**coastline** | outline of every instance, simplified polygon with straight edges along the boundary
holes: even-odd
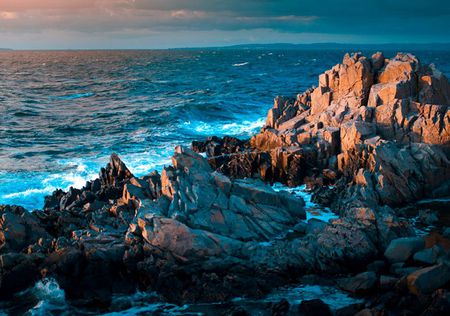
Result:
[[[100,306],[107,306],[113,293],[133,293],[136,288],[158,291],[168,302],[224,301],[241,295],[262,296],[275,287],[305,280],[305,275],[310,275],[310,282],[322,282],[323,276],[332,276],[333,284],[363,299],[366,304],[355,304],[349,314],[368,308],[396,312],[398,308],[414,308],[415,312],[445,307],[450,274],[447,223],[432,219],[441,216],[439,212],[417,210],[421,224],[435,226],[433,234],[417,238],[406,212],[416,201],[447,196],[450,183],[450,164],[448,159],[450,90],[448,80],[432,67],[423,66],[413,55],[401,54],[388,61],[381,53],[368,58],[356,54],[344,57],[343,62],[319,77],[319,86],[294,98],[277,98],[267,117],[266,127],[248,141],[225,137],[216,137],[193,143],[191,148],[177,147],[170,166],[141,178],[134,177],[117,155],[112,155],[107,167],[101,169],[99,178],[86,184],[83,189],[58,190],[46,198],[44,211],[30,213],[19,207],[2,207],[2,268],[0,294],[9,295],[27,288],[42,277],[55,277],[69,299],[93,299]],[[339,213],[339,219],[306,221],[305,206],[303,200],[285,192],[277,192],[259,179],[269,183],[281,182],[291,187],[306,184],[313,194],[312,200]],[[327,310],[321,302],[315,301],[309,308]],[[392,301],[405,300],[405,306],[392,306]],[[408,305],[419,297],[425,303]],[[274,237],[293,230],[280,239]],[[207,159],[195,152],[206,153]],[[440,209],[449,206],[444,201]]]

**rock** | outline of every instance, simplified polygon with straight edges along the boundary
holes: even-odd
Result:
[[[419,216],[419,221],[426,225],[430,226],[431,225],[436,224],[439,220],[438,212],[430,210],[420,210],[419,213],[418,218]]]
[[[30,245],[36,243],[40,239],[44,239],[49,238],[49,235],[41,225],[38,218],[34,214],[29,212],[23,208],[18,206],[0,206],[0,249],[2,252],[13,251],[21,252]]]
[[[450,310],[450,295],[448,291],[446,290],[437,290],[432,296],[432,300],[430,304],[425,310],[423,314],[426,315],[445,315],[449,314]]]
[[[379,273],[383,271],[386,267],[386,265],[384,261],[380,260],[376,260],[368,265],[367,268],[368,271],[372,271],[376,273]]]
[[[390,276],[385,275],[381,275],[380,278],[380,289],[385,290],[387,290],[392,289],[399,280],[398,278]]]
[[[349,122],[345,124],[341,127],[341,147],[343,152],[350,150],[363,143],[363,141],[375,135],[375,127],[372,123],[368,123],[360,121],[353,122]]]
[[[442,235],[446,238],[450,238],[450,227],[446,227],[443,231]]]
[[[438,258],[441,251],[440,250],[439,246],[433,246],[433,247],[422,250],[414,254],[413,259],[417,262],[426,264],[431,265],[435,264]]]
[[[363,305],[361,304],[355,303],[357,304],[353,304],[337,309],[335,312],[335,316],[353,316],[359,312],[363,307]]]
[[[366,308],[362,310],[355,314],[353,315],[356,316],[374,316],[378,314],[379,313],[377,313],[372,310],[368,308]]]
[[[374,289],[377,284],[378,280],[377,276],[375,272],[363,272],[353,277],[345,278],[338,280],[338,286],[342,289],[349,292],[361,294],[359,293],[366,293]]]
[[[373,54],[371,58],[372,67],[375,72],[377,72],[382,69],[383,65],[384,67],[385,58],[382,52],[378,52],[374,54]]]
[[[393,240],[389,245],[384,254],[387,260],[393,263],[399,262],[403,262],[407,260],[412,257],[415,253],[421,250],[425,247],[425,241],[420,237],[411,237],[407,238],[401,238]]]
[[[399,268],[395,269],[394,274],[400,277],[404,277],[415,272],[421,268],[415,267],[401,267],[403,268]]]
[[[290,304],[289,303],[286,299],[283,299],[276,303],[274,303],[272,304],[272,308],[271,313],[272,311],[272,316],[283,316],[288,314],[290,308]]]
[[[213,157],[221,155],[228,154],[236,153],[248,147],[248,143],[239,139],[232,137],[226,136],[222,138],[217,137],[213,136],[208,138],[204,141],[194,141],[191,146],[192,150],[198,153],[206,153],[208,157]]]
[[[385,68],[383,72],[379,75],[378,80],[381,83],[388,83],[400,81],[410,81],[414,79],[417,75],[415,73],[419,69],[420,64],[418,60],[414,55],[408,54],[398,53],[394,58],[389,61]]]
[[[29,287],[38,280],[39,274],[39,268],[40,258],[36,255],[27,255],[23,253],[17,253],[11,252],[11,253],[0,255],[0,295],[2,298],[7,298],[20,291],[24,290]]]
[[[331,311],[328,305],[324,303],[321,299],[313,299],[311,300],[304,300],[300,303],[299,307],[299,311],[301,315],[308,316],[325,316],[332,315]]]
[[[129,179],[133,177],[132,173],[128,169],[125,164],[121,161],[117,154],[112,154],[110,158],[110,162],[107,164],[106,168],[102,168],[99,175],[100,185],[101,183],[101,191],[98,196],[102,199],[116,199],[120,197],[122,193],[125,182]]]
[[[422,294],[430,293],[443,286],[450,281],[450,269],[445,263],[436,265],[418,270],[407,276],[407,280],[408,288],[410,292],[417,295]]]
[[[226,311],[221,314],[223,316],[247,316],[251,315],[242,307],[238,306],[233,306]]]
[[[303,207],[303,201],[286,193],[278,193],[261,181],[249,179],[231,181],[227,178],[212,171],[203,157],[187,149],[179,148],[174,157],[174,164],[177,168],[171,171],[171,176],[167,171],[162,174],[163,192],[171,201],[168,212],[169,217],[180,220],[195,229],[200,229],[242,241],[257,240],[266,240],[287,230],[290,225],[294,225],[298,220],[306,217]]]

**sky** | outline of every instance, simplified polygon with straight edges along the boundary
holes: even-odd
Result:
[[[321,43],[326,42],[349,43],[415,43],[450,42],[450,0],[249,0],[27,0],[0,0],[0,47],[18,49],[90,49],[99,48],[108,49],[163,48],[217,46],[254,43]]]

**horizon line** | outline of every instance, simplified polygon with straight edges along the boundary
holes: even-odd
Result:
[[[327,46],[342,46],[335,48],[358,46],[372,47],[381,46],[423,46],[428,45],[449,46],[450,49],[450,42],[396,42],[374,43],[352,43],[330,42],[297,43],[281,42],[279,43],[276,42],[272,43],[248,43],[224,45],[198,46],[185,46],[161,48],[100,48],[102,47],[94,48],[22,48],[18,49],[5,47],[0,49],[0,51],[103,51],[128,51],[151,50],[169,50],[212,49],[235,48],[244,48],[247,46],[251,47],[260,46],[291,46],[296,47]],[[430,48],[431,51],[434,48]]]

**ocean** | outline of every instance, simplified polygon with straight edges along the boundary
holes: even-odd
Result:
[[[264,124],[266,114],[276,95],[294,96],[317,83],[317,76],[325,70],[340,62],[345,52],[340,50],[316,51],[248,49],[204,49],[200,50],[92,51],[0,51],[0,204],[18,204],[30,210],[43,208],[43,198],[57,188],[82,187],[86,181],[96,177],[100,168],[106,164],[111,153],[117,152],[134,174],[140,176],[169,163],[174,147],[178,144],[188,144],[193,140],[202,139],[210,135],[229,135],[247,139]],[[450,74],[450,52],[423,52],[416,52],[423,62],[434,62],[443,73]],[[392,56],[395,52],[387,52],[386,56]]]
[[[341,61],[345,51],[337,50],[215,49],[193,50],[91,51],[0,51],[0,204],[17,204],[30,210],[42,209],[44,198],[57,188],[82,187],[86,181],[96,177],[100,168],[107,164],[111,152],[117,153],[135,175],[141,176],[169,164],[174,147],[178,144],[189,145],[192,140],[199,140],[211,135],[248,138],[261,127],[276,95],[293,96],[316,84],[318,75]],[[17,301],[0,303],[0,314],[14,312],[34,315],[55,314],[92,314],[86,311],[82,312],[66,302],[64,293],[54,280],[48,279],[17,295]],[[159,312],[172,315],[198,315],[208,311],[222,312],[227,306],[216,304],[176,306],[161,302],[155,293],[138,293],[134,295],[114,298],[111,315],[128,315]],[[335,308],[353,303],[354,299],[334,288],[308,286],[279,289],[261,301],[236,298],[235,304],[242,304],[259,314],[258,308],[285,297],[293,304],[303,299],[322,297]],[[450,51],[416,51],[416,55],[425,63],[434,63],[445,75],[450,76]],[[303,195],[310,207],[314,207],[307,195]],[[396,52],[385,52],[386,57],[392,57]]]

